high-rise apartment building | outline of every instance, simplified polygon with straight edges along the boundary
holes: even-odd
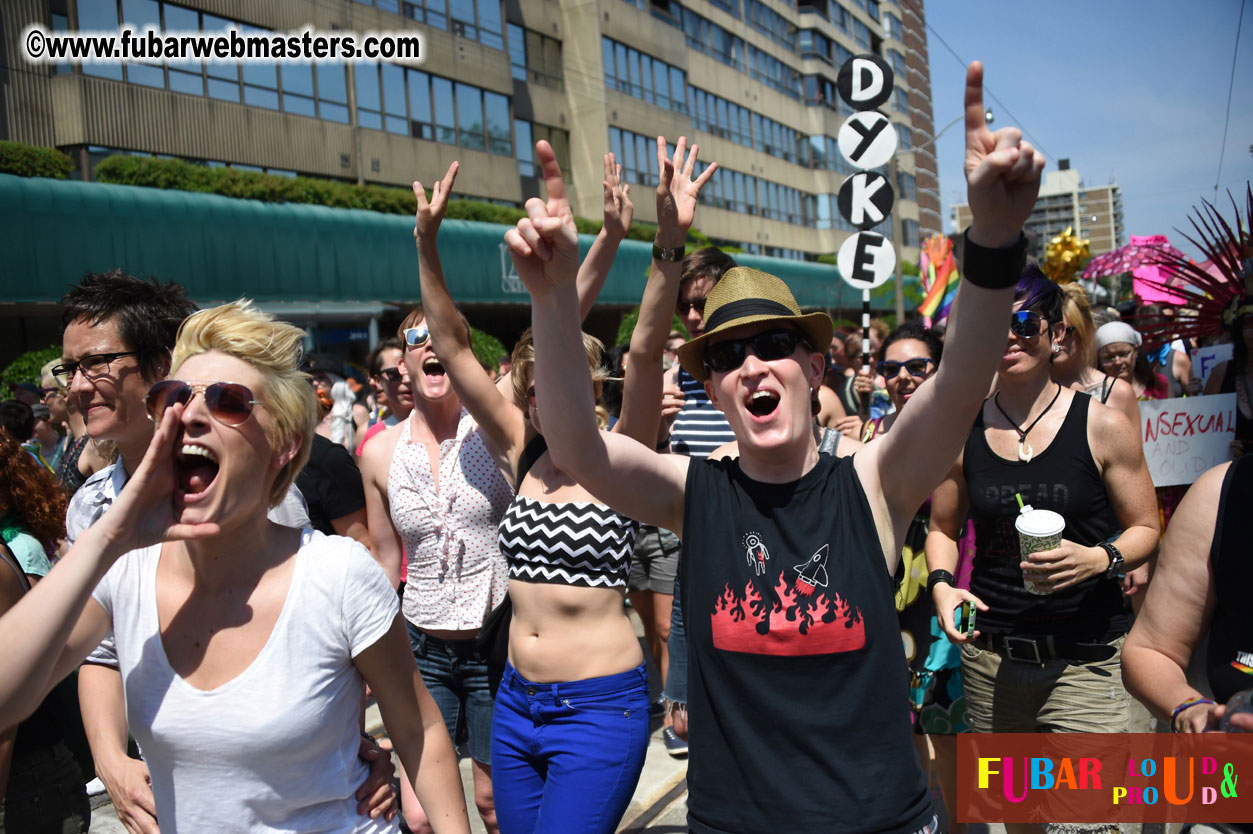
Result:
[[[1061,159],[1058,170],[1045,173],[1036,204],[1024,227],[1029,239],[1029,252],[1038,259],[1043,259],[1045,250],[1050,241],[1070,227],[1076,237],[1089,240],[1091,254],[1095,256],[1116,249],[1126,243],[1121,193],[1119,185],[1085,186],[1078,171],[1069,167],[1069,160]],[[972,222],[969,208],[965,203],[952,206],[954,229],[964,229]]]
[[[548,138],[568,175],[575,213],[594,219],[601,214],[602,153],[612,148],[636,189],[637,218],[652,221],[656,134],[688,136],[720,170],[703,193],[698,226],[709,238],[759,254],[806,260],[835,251],[851,230],[834,205],[841,182],[852,170],[839,153],[834,136],[851,110],[835,93],[838,68],[851,55],[873,51],[894,67],[896,90],[884,109],[899,130],[900,150],[887,170],[897,185],[896,222],[877,230],[897,236],[904,260],[917,261],[919,240],[941,228],[935,160],[923,0],[602,0],[574,3],[545,0],[269,0],[264,3],[193,0],[6,0],[0,10],[10,67],[0,83],[0,137],[69,151],[86,179],[99,159],[117,152],[172,156],[192,161],[403,187],[417,177],[431,182],[456,157],[463,163],[456,189],[464,196],[519,206],[542,189],[532,154],[535,140]],[[424,63],[289,64],[150,61],[118,65],[91,64],[31,65],[20,59],[20,33],[33,22],[55,30],[114,31],[123,23],[169,31],[271,30],[422,31],[426,47]]]

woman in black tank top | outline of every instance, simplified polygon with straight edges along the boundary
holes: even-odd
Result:
[[[1247,589],[1253,580],[1253,563],[1248,554],[1253,522],[1247,508],[1253,503],[1253,457],[1247,456],[1207,471],[1192,485],[1179,507],[1161,545],[1154,581],[1124,648],[1124,678],[1130,691],[1176,732],[1205,732],[1219,729],[1223,703],[1237,692],[1253,688],[1253,624],[1248,613]],[[1209,635],[1206,669],[1215,704],[1189,684],[1186,673],[1187,661],[1204,636]],[[1253,731],[1253,719],[1247,714],[1236,720],[1243,731]]]
[[[976,530],[976,555],[970,591],[957,590],[946,575],[932,573],[931,586],[938,615],[951,639],[963,643],[963,674],[967,681],[967,723],[978,732],[1078,731],[1091,716],[1075,715],[1075,726],[1048,715],[1046,702],[1012,690],[1004,676],[988,678],[988,662],[972,663],[984,654],[998,654],[1001,662],[1072,665],[1115,660],[1118,640],[1129,628],[1117,576],[1147,560],[1158,540],[1152,485],[1135,428],[1119,414],[1050,379],[1050,359],[1064,334],[1060,288],[1031,265],[1019,281],[1007,345],[1000,365],[998,391],[985,403],[950,479],[935,492],[926,550],[930,569],[951,572],[957,560],[956,542],[968,509]],[[1019,507],[1017,496],[1032,507],[1060,512],[1066,523],[1059,547],[1035,553],[1020,553],[1015,525]],[[981,630],[969,638],[953,629],[953,610],[965,599],[978,604]],[[1025,589],[1024,576],[1046,593],[1038,595]],[[1002,699],[1022,704],[1016,716],[1001,703]],[[1125,730],[1125,711],[1120,724],[1105,731]],[[1048,690],[1050,681],[1036,682]]]

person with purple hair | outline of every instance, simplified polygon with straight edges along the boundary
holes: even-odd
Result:
[[[985,401],[963,450],[946,481],[934,493],[927,543],[928,583],[942,627],[952,641],[961,645],[968,725],[976,732],[1127,732],[1129,697],[1119,677],[1120,649],[1131,623],[1119,587],[1119,576],[1149,559],[1157,544],[1159,529],[1152,485],[1136,427],[1119,411],[1050,379],[1050,363],[1065,336],[1061,288],[1029,265],[1018,283],[995,393]],[[1017,496],[1032,507],[1058,512],[1067,522],[1057,548],[1021,554],[1014,522],[1020,510]],[[967,510],[975,523],[976,551],[969,591],[957,588],[953,576]],[[980,630],[965,635],[954,627],[954,610],[967,599],[977,606]],[[1034,583],[1035,593],[1024,587],[1024,578]]]

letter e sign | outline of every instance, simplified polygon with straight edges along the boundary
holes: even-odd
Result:
[[[896,254],[891,243],[882,235],[875,232],[861,231],[852,235],[841,245],[837,257],[837,266],[844,281],[858,290],[873,289],[889,280],[895,272]]]

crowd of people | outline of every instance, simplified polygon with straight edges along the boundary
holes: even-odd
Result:
[[[963,286],[943,328],[915,321],[871,327],[871,363],[862,366],[862,332],[839,333],[827,313],[802,311],[785,283],[714,248],[686,251],[700,192],[718,165],[698,169],[699,148],[657,137],[656,242],[631,342],[610,349],[580,329],[633,222],[634,206],[614,155],[604,156],[604,225],[583,259],[561,169],[546,141],[535,147],[547,190],[504,239],[532,302],[532,323],[499,369],[482,366],[440,259],[438,234],[461,166],[455,161],[431,191],[414,182],[417,307],[368,354],[364,381],[332,355],[302,355],[306,334],[242,301],[197,312],[182,286],[114,271],[87,276],[65,296],[62,356],[0,409],[0,669],[0,832],[87,831],[91,812],[84,783],[96,776],[131,833],[184,830],[469,832],[457,755],[470,758],[474,808],[488,832],[615,832],[639,781],[654,719],[671,756],[687,756],[691,832],[955,832],[958,732],[1128,732],[1133,697],[1176,732],[1253,728],[1250,715],[1226,715],[1224,701],[1253,686],[1253,629],[1237,595],[1250,574],[1242,558],[1252,486],[1249,348],[1253,340],[1253,246],[1245,236],[1226,259],[1228,312],[1205,335],[1233,340],[1233,357],[1202,385],[1170,328],[1107,318],[1076,285],[1058,286],[1027,261],[1023,225],[1036,199],[1043,159],[1015,128],[987,129],[978,63],[967,71],[965,172],[973,221],[961,243]],[[1185,495],[1156,495],[1140,441],[1138,399],[1204,393],[1238,394],[1234,462],[1204,474]],[[1065,520],[1050,544],[1023,552],[1015,526],[1024,503]],[[1208,696],[1186,674],[1191,652],[1208,633]],[[378,704],[387,738],[363,733],[367,698]],[[649,664],[661,674],[662,700],[650,702]]]

